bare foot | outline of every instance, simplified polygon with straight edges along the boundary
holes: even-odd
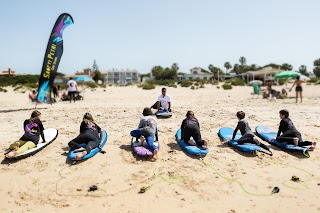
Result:
[[[75,148],[74,153],[85,151],[85,150],[82,146],[81,148],[76,149]]]
[[[273,156],[273,151],[270,147],[269,149],[270,155]]]
[[[75,156],[75,160],[81,160],[83,156],[84,156],[88,153],[85,151],[82,152],[82,153]]]
[[[4,156],[7,158],[11,158],[17,155],[17,152],[15,151],[11,151],[13,152],[10,152]]]
[[[158,158],[158,154],[159,150],[157,149],[155,149],[153,153],[152,161],[156,161]]]
[[[189,140],[188,143],[189,145],[194,146],[196,145],[193,140]]]
[[[314,150],[316,147],[317,142],[312,142],[312,146],[310,146],[310,149]]]
[[[15,142],[14,152],[15,151],[17,151],[19,149],[20,145],[20,143],[19,142]]]
[[[203,147],[204,149],[208,149],[208,141],[206,140],[204,140],[204,144]]]

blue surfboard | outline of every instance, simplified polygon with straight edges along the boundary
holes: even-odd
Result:
[[[185,151],[190,154],[195,155],[204,155],[208,154],[208,149],[204,149],[200,147],[190,145],[184,142],[181,138],[181,129],[177,129],[179,130],[177,131],[175,137],[176,135],[176,139],[178,143],[184,151]]]
[[[311,151],[313,150],[308,147],[304,147],[296,146],[292,144],[286,143],[281,143],[275,140],[272,140],[272,139],[277,137],[277,132],[266,126],[257,126],[256,128],[256,132],[259,137],[264,140],[273,145],[283,149],[294,150],[303,152],[303,154],[307,154],[306,151]],[[307,157],[309,157],[308,155]]]
[[[234,139],[235,140],[230,141],[233,135],[234,130],[231,128],[228,127],[224,127],[220,129],[218,133],[218,136],[224,140],[228,141],[228,145],[244,152],[250,152],[261,151],[261,147],[257,146],[259,145],[249,143],[245,143],[240,145],[237,141],[241,136],[241,135],[238,131]]]
[[[92,150],[91,151],[91,152],[84,156],[83,156],[81,160],[84,160],[90,158],[94,156],[101,151],[104,146],[105,145],[108,138],[108,135],[106,131],[104,129],[103,131],[103,136],[100,142],[99,146]],[[69,151],[68,158],[71,160],[75,160],[75,156],[80,153],[75,153],[73,148]],[[86,145],[84,144],[80,144],[80,146],[85,148]]]

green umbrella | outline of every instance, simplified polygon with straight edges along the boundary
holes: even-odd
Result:
[[[273,77],[278,78],[289,78],[298,76],[302,75],[300,73],[293,71],[284,71],[279,73],[278,73]]]

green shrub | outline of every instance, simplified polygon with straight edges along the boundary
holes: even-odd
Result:
[[[94,82],[87,82],[84,84],[90,88],[95,88],[99,86]]]
[[[153,84],[145,83],[143,84],[142,85],[142,89],[148,90],[155,89],[155,85]]]
[[[224,90],[231,90],[232,89],[232,85],[228,84],[223,84],[222,86]]]
[[[320,78],[312,78],[306,82],[313,83],[317,83],[320,79]]]
[[[205,86],[204,85],[200,85],[200,88],[205,88]]]
[[[23,87],[24,86],[20,85],[16,87],[15,86],[14,91],[16,91],[23,88]]]
[[[0,88],[0,92],[7,92],[7,90],[2,88]]]
[[[25,83],[24,85],[25,87],[34,88],[38,88],[38,84],[36,83]]]
[[[99,87],[102,88],[106,88],[107,87],[106,84],[100,84]]]
[[[237,78],[233,79],[232,78],[231,85],[236,86],[245,86],[246,84],[244,80]]]
[[[214,80],[210,83],[213,85],[218,85],[218,81],[216,80]]]
[[[169,80],[152,80],[145,82],[147,83],[156,85],[167,86],[174,84],[175,84],[175,80],[171,80],[167,79]]]
[[[130,82],[131,83],[128,83],[124,86],[130,86],[134,84]]]
[[[193,86],[192,84],[191,89],[194,90],[195,88],[194,84]]]
[[[193,85],[197,86],[201,85],[197,82]]]
[[[178,81],[179,84],[183,87],[188,87],[192,85],[194,83],[192,81],[186,80],[181,80],[183,81]]]
[[[215,88],[220,89],[220,87],[218,86]]]
[[[177,85],[174,83],[171,84],[171,83],[166,86],[170,87],[177,88]]]

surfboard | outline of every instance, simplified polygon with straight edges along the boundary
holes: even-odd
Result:
[[[22,159],[33,155],[40,151],[44,148],[50,144],[57,138],[58,134],[58,130],[53,128],[48,128],[43,131],[46,142],[44,144],[42,139],[40,135],[40,137],[39,141],[36,147],[28,150],[25,152],[15,156],[9,159],[16,159],[14,160],[21,159]]]
[[[91,152],[84,156],[83,156],[81,160],[83,160],[88,159],[94,156],[98,153],[102,151],[102,149],[106,143],[108,138],[108,134],[107,134],[106,130],[103,130],[103,135],[101,140],[99,146],[94,149],[91,150]],[[69,151],[68,158],[71,160],[75,160],[75,156],[80,153],[76,152],[75,154],[74,149],[72,149]],[[80,146],[85,148],[86,145],[84,144],[80,144]]]
[[[272,139],[277,137],[277,132],[266,126],[257,126],[256,129],[255,129],[258,136],[265,141],[266,141],[271,144],[280,148],[295,151],[301,151],[306,157],[310,157],[307,152],[308,151],[313,151],[313,150],[306,146],[302,147],[287,143],[281,143],[275,140],[272,140]]]
[[[147,156],[153,156],[153,152],[147,148],[147,143],[145,140],[142,146],[141,147],[138,141],[137,142],[135,137],[132,137],[131,142],[132,149],[135,154],[142,157]],[[159,149],[160,149],[160,145],[159,141],[155,141],[157,142],[154,142],[155,146]]]
[[[228,145],[237,149],[244,152],[252,152],[253,155],[256,155],[256,151],[261,151],[261,147],[257,146],[259,145],[249,143],[245,143],[240,145],[237,141],[241,136],[241,135],[238,131],[234,139],[235,140],[230,141],[233,135],[234,130],[232,128],[226,127],[224,127],[220,129],[218,133],[218,136],[224,140],[228,141]]]
[[[165,110],[161,110],[155,114],[157,118],[167,118],[172,117],[172,112],[170,112]]]
[[[178,129],[175,136],[176,136],[176,139],[181,148],[186,152],[193,155],[204,155],[208,154],[209,149],[205,149],[201,147],[195,146],[190,145],[184,142],[181,138],[181,129]]]

